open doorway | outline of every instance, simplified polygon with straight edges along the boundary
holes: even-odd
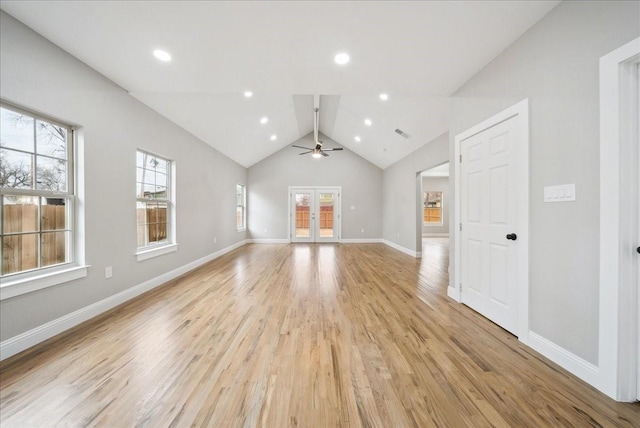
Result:
[[[449,272],[449,211],[451,196],[450,192],[449,163],[447,162],[419,173],[417,179],[418,196],[419,200],[417,216],[418,234],[417,251],[421,253],[422,260]]]

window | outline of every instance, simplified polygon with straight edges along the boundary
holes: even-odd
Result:
[[[172,181],[172,161],[138,149],[137,154],[136,178],[137,211],[137,234],[138,260],[141,260],[168,252],[163,250],[156,252],[148,252],[148,250],[168,249],[175,251],[174,238],[175,240],[173,216],[174,211]]]
[[[236,215],[237,230],[242,230],[246,229],[246,198],[245,185],[241,184],[236,184],[236,198],[237,202]]]
[[[0,274],[4,285],[12,285],[18,278],[21,283],[37,275],[55,272],[56,268],[76,262],[74,243],[74,213],[75,193],[73,167],[73,136],[72,127],[3,103],[0,107]],[[48,285],[55,285],[49,281]]]
[[[423,198],[424,204],[424,225],[442,225],[442,220],[443,192],[424,192]]]

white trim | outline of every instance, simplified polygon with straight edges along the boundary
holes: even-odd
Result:
[[[0,301],[35,291],[82,278],[87,276],[88,266],[66,265],[62,269],[42,271],[42,270],[34,272],[34,275],[23,276],[15,279],[7,278],[2,278],[2,285],[0,288]]]
[[[423,239],[424,238],[437,237],[448,237],[451,235],[448,233],[436,233],[426,232],[422,234]]]
[[[406,254],[415,258],[420,258],[421,256],[421,252],[417,252],[401,246],[383,238],[382,243]]]
[[[625,135],[623,115],[627,113],[623,106],[628,106],[635,94],[627,85],[633,85],[629,68],[640,57],[640,37],[600,58],[600,239],[599,316],[599,356],[600,378],[597,387],[610,397],[620,401],[633,401],[639,397],[636,372],[638,363],[637,330],[638,297],[634,286],[622,277],[632,269],[633,258],[623,256],[630,250],[625,241],[631,234],[631,224],[625,219],[625,213],[632,211],[631,202],[628,197],[631,185],[625,161],[630,159],[632,142]]]
[[[424,172],[420,175],[423,177],[428,178],[448,178],[449,176],[449,172]]]
[[[247,239],[248,243],[257,244],[287,244],[290,242],[289,239],[284,238],[286,239]]]
[[[259,244],[286,244],[290,243],[289,239],[283,238],[285,239],[247,239],[248,243]],[[370,239],[341,239],[340,243],[343,244],[374,243],[384,243],[383,239],[377,238]]]
[[[466,130],[455,137],[455,180],[454,184],[455,201],[454,220],[453,231],[455,242],[454,258],[455,262],[454,277],[454,290],[447,291],[449,296],[460,302],[462,293],[460,289],[461,269],[460,239],[459,226],[461,221],[460,202],[461,195],[460,180],[460,169],[461,142],[483,131],[512,118],[517,117],[520,123],[516,127],[520,134],[518,140],[523,142],[524,146],[518,149],[515,161],[516,180],[518,203],[518,239],[519,243],[517,247],[519,264],[517,277],[518,289],[518,317],[516,327],[518,339],[524,343],[528,343],[529,325],[529,257],[528,253],[529,241],[529,124],[529,114],[528,99],[523,100]]]
[[[455,287],[448,286],[447,289],[447,296],[458,302],[462,301],[461,300],[461,297],[459,288]]]
[[[173,252],[177,251],[178,244],[170,244],[152,248],[146,248],[143,250],[136,253],[136,257],[137,261],[141,261],[149,259],[156,257]]]
[[[6,340],[0,343],[0,361],[12,356],[84,322],[167,282],[223,255],[246,244],[244,240],[168,272],[78,310]]]
[[[529,331],[528,336],[528,341],[527,345],[536,351],[584,381],[592,385],[597,385],[599,377],[599,368],[593,364],[579,357],[536,333]]]

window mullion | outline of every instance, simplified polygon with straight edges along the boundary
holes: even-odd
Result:
[[[42,198],[38,197],[38,214],[37,222],[38,226],[37,235],[37,255],[36,253],[37,261],[37,267],[41,269],[42,250],[41,246],[42,238]]]
[[[66,199],[74,197],[74,194],[69,192],[56,192],[44,190],[40,190],[34,189],[32,190],[28,189],[6,188],[0,188],[0,195],[9,196],[30,196],[34,197],[57,198],[66,198]]]
[[[30,155],[33,156],[32,166],[31,189],[36,189],[37,177],[36,179],[37,169],[37,132],[36,119],[32,117],[33,127],[33,153]]]
[[[4,221],[3,217],[4,213],[4,198],[0,194],[0,278],[3,274],[3,264],[4,256],[3,252],[4,244]]]

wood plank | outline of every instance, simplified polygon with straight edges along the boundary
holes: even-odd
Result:
[[[423,260],[416,260],[381,244],[355,245],[246,245],[196,270],[0,364],[0,426],[169,426],[358,427],[611,426],[630,427],[640,425],[640,405],[616,403],[519,342],[514,337],[473,311],[446,298],[448,243],[447,239],[425,239]]]

